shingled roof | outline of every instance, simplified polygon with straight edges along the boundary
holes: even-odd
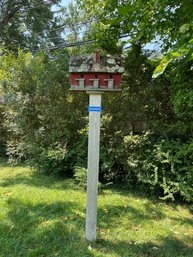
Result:
[[[121,58],[118,56],[114,56],[108,55],[104,56],[100,56],[99,51],[96,51],[96,53],[91,55],[83,55],[71,58],[70,63],[69,69],[70,73],[86,73],[91,72],[104,73],[122,73],[124,72],[124,68],[122,66],[121,62]]]

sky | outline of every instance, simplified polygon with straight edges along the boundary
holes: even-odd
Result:
[[[61,6],[67,6],[68,4],[69,3],[75,1],[73,0],[61,0],[60,5]],[[58,10],[58,6],[57,5],[53,5],[52,8],[53,12],[54,11]],[[1,1],[2,0],[0,0],[0,1]]]
[[[62,5],[67,6],[68,3],[72,1],[70,0],[63,0],[61,1]]]

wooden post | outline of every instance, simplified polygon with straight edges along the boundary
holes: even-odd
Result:
[[[88,91],[89,97],[89,108],[88,106],[89,114],[89,129],[88,152],[88,163],[87,186],[87,192],[86,215],[86,239],[90,241],[96,240],[97,217],[97,207],[98,189],[98,185],[99,163],[99,156],[100,134],[100,123],[101,101],[101,92]]]

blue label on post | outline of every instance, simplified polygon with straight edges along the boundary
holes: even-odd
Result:
[[[101,106],[88,106],[88,111],[91,112],[101,112],[102,108]]]

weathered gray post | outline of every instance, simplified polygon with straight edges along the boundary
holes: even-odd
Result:
[[[98,189],[98,185],[99,163],[99,156],[100,134],[100,123],[101,101],[101,92],[88,91],[89,97],[89,108],[88,106],[89,114],[89,128],[88,151],[88,160],[87,189],[87,193],[86,216],[86,239],[90,241],[96,240],[97,215],[97,207]]]

